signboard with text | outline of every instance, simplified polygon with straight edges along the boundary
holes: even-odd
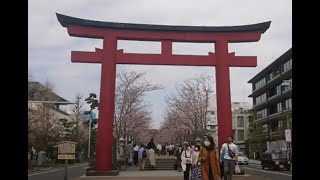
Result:
[[[75,152],[75,147],[77,146],[75,146],[77,143],[69,141],[65,141],[57,143],[58,151],[59,154],[74,154]]]
[[[65,165],[64,170],[65,168],[64,180],[67,180],[68,178],[68,160],[76,159],[75,158],[76,144],[77,144],[76,142],[66,141],[61,141],[63,142],[59,142],[54,146],[57,147],[58,147],[58,159],[65,160]]]
[[[63,141],[58,143],[57,142],[56,147],[58,147],[58,159],[62,159],[66,160],[71,159],[75,159],[75,155],[76,145],[77,143],[75,142],[67,141]]]
[[[59,154],[58,157],[58,159],[75,159],[75,155],[67,154]]]
[[[291,142],[291,130],[290,129],[286,129],[285,132],[285,138],[286,142]]]

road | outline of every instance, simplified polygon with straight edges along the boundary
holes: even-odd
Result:
[[[64,167],[60,168],[53,168],[49,170],[37,172],[33,172],[28,174],[28,180],[63,180],[64,178]],[[88,163],[87,162],[85,163],[81,163],[74,165],[68,165],[68,180],[77,179],[79,179],[79,177],[84,175],[85,173],[85,169],[83,169],[88,167]]]
[[[266,169],[262,170],[260,165],[250,164],[252,165],[240,165],[240,168],[245,170],[246,174],[238,176],[234,176],[233,180],[292,180],[292,171],[275,171]],[[46,171],[38,172],[29,173],[28,178],[30,180],[64,180],[64,168],[57,168],[55,169],[51,169]],[[85,168],[88,168],[87,163],[82,163],[84,164],[69,165],[68,174],[68,180],[80,180],[80,176],[83,176],[85,173]],[[161,179],[165,180],[176,179],[182,179],[183,174],[179,172],[179,176],[173,177],[163,177],[163,175],[157,176],[164,172],[159,171],[149,172],[146,171],[145,173],[142,173],[142,176],[152,173],[159,178],[151,178],[154,179]],[[139,180],[144,179],[149,177],[143,177],[136,176],[129,179],[135,180],[135,179]],[[133,174],[135,172],[130,173],[130,171],[126,171],[127,177],[120,178],[120,177],[114,178],[119,180],[124,178],[124,179],[128,178],[129,174]],[[121,175],[121,171],[119,176],[124,176],[124,174]],[[140,171],[136,173],[141,173],[141,171]]]
[[[292,180],[292,171],[279,170],[275,171],[277,170],[265,169],[264,171],[261,167],[261,165],[257,165],[254,164],[250,165],[239,165],[241,166],[240,168],[245,170],[246,176],[243,176],[248,178],[241,178],[239,179],[256,180],[278,180]]]

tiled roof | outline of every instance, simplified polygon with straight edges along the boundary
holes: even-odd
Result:
[[[50,101],[66,103],[70,103],[69,101],[63,98],[56,94],[51,90],[40,83],[38,82],[28,82],[28,101]]]

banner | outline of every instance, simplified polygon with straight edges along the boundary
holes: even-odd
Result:
[[[285,132],[285,138],[286,142],[291,142],[291,130],[290,129],[286,129]]]

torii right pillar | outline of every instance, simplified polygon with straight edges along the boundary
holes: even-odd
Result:
[[[215,42],[216,74],[216,85],[217,107],[218,131],[218,146],[220,150],[222,144],[226,142],[229,136],[233,136],[232,129],[232,116],[231,105],[230,78],[229,67],[257,67],[257,60],[255,56],[244,56],[240,57],[235,56],[235,53],[228,53],[228,39],[220,39]]]

